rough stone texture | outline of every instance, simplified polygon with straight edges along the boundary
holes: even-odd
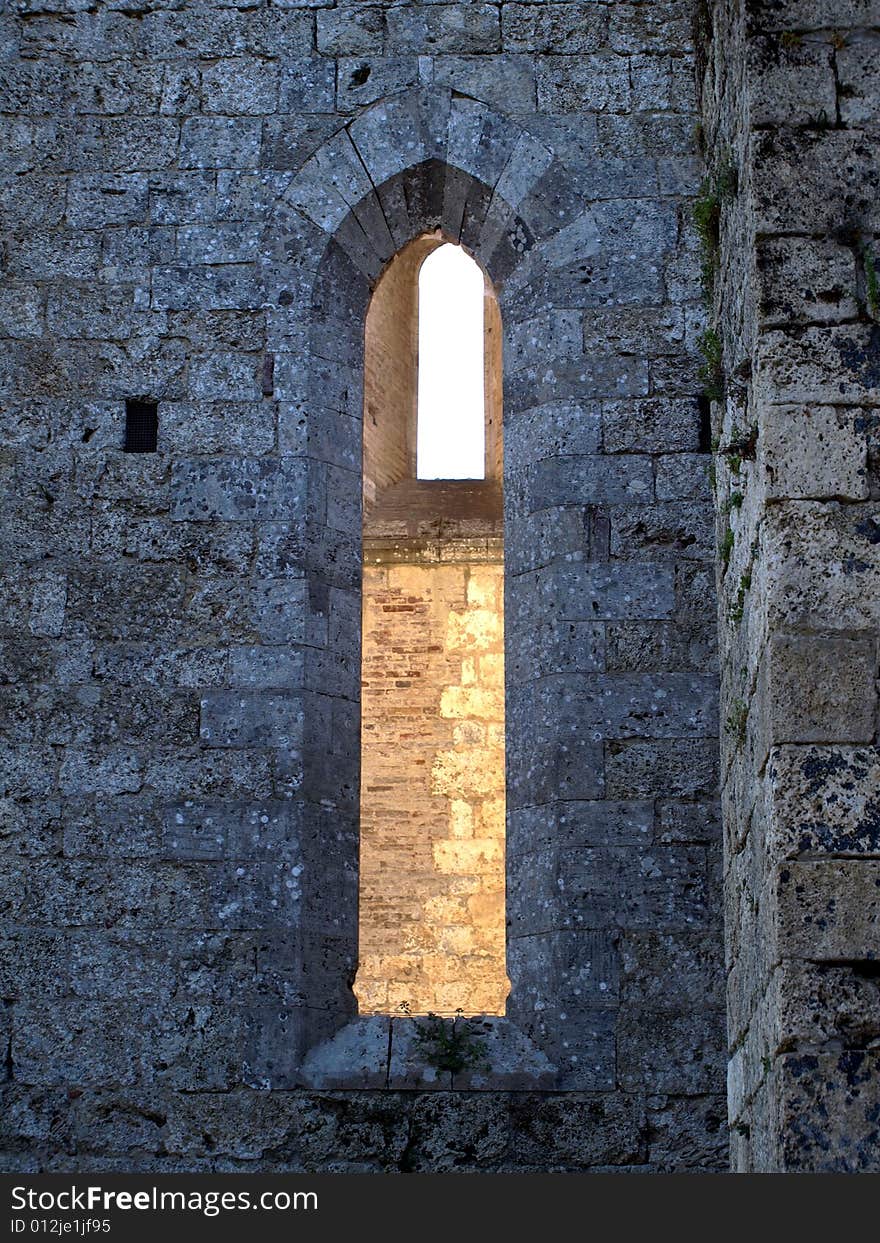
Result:
[[[363,580],[364,606],[362,704],[360,900],[359,967],[355,988],[361,1013],[381,1012],[502,1014],[508,989],[504,949],[504,745],[503,566],[487,564],[374,563],[368,551]]]
[[[714,403],[720,633],[722,668],[722,799],[724,814],[730,1124],[734,1170],[875,1171],[880,1163],[876,1050],[880,1027],[876,1003],[878,890],[877,777],[878,572],[876,419],[880,395],[880,331],[871,275],[878,248],[876,120],[880,98],[872,57],[880,11],[875,0],[731,3],[717,4],[701,50],[704,142],[710,170],[727,170],[710,310],[722,347],[725,399]]]
[[[703,987],[721,944],[711,534],[698,390],[699,268],[688,212],[699,177],[690,4],[447,4],[145,3],[137,10],[48,0],[3,12],[0,198],[5,229],[0,394],[8,410],[3,461],[4,691],[4,914],[12,956],[6,1160],[15,1169],[643,1170],[720,1168],[721,1023],[718,987]],[[406,242],[439,228],[472,250],[497,287],[505,334],[505,510],[510,1024],[557,1070],[556,1089],[429,1088],[404,1058],[402,1087],[308,1088],[307,1063],[356,1017],[361,481],[364,316],[376,279]],[[797,267],[797,310],[814,288],[831,299],[803,342],[777,317],[776,368],[787,405],[813,405],[811,350],[831,348],[849,378],[820,389],[842,413],[873,408],[870,326],[851,324],[840,251],[828,280],[813,281],[822,250]],[[778,228],[786,183],[768,177],[753,208],[765,232],[827,231],[827,168],[847,169],[841,193],[876,228],[876,181],[861,130],[819,130],[797,159],[797,218]],[[123,455],[124,402],[134,396],[159,402],[159,453]],[[824,105],[832,56],[825,47],[786,79],[802,110]],[[856,54],[840,59],[836,90],[853,118],[873,114]],[[865,546],[849,591],[864,600],[872,541],[841,521],[840,548]],[[851,497],[837,490],[803,498],[815,523]],[[873,621],[864,603],[852,649],[861,659]],[[766,298],[782,315],[790,302],[768,277]],[[851,752],[866,745],[861,729],[838,744]],[[862,465],[849,453],[848,489]],[[729,63],[747,61],[731,38]]]

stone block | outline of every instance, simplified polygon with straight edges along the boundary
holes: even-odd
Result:
[[[583,622],[553,622],[544,623],[508,635],[506,658],[518,680],[528,677],[571,672],[597,673],[604,668],[604,629],[599,623]]]
[[[686,798],[715,794],[718,782],[717,745],[701,740],[687,739],[643,741],[636,739],[606,743],[606,796],[613,798],[638,798],[656,795]]]
[[[556,506],[622,502],[651,501],[653,493],[653,478],[650,459],[633,455],[622,458],[608,458],[597,454],[545,459],[534,466],[528,473],[528,498],[531,512]]]
[[[605,666],[608,672],[617,671],[669,672],[690,670],[701,672],[715,667],[717,660],[717,625],[714,615],[714,608],[709,607],[696,616],[690,615],[686,625],[679,621],[635,621],[613,622],[606,627]]]
[[[717,684],[714,675],[671,674],[583,674],[566,679],[565,694],[550,695],[546,705],[551,714],[574,729],[583,729],[594,739],[636,737],[713,737],[717,730]]]
[[[582,561],[550,566],[514,577],[508,584],[506,624],[513,631],[550,616],[562,622],[613,620],[636,618],[662,618],[670,615],[674,606],[674,578],[671,568],[647,563],[620,563],[610,566]]]
[[[681,931],[667,932],[650,930],[645,932],[627,931],[620,940],[621,976],[620,992],[623,1004],[661,1011],[702,1010],[709,1007],[721,1011],[725,1003],[723,950],[719,939],[707,938],[704,931]]]
[[[217,168],[253,168],[259,165],[261,130],[259,118],[221,117],[195,117],[186,119],[183,123],[181,133],[180,167],[184,169]]]
[[[252,399],[258,396],[259,388],[257,377],[260,362],[251,354],[232,352],[218,352],[191,359],[189,368],[188,395],[197,400]]]
[[[561,1001],[554,997],[548,998],[542,1009],[530,1012],[520,1011],[512,1015],[530,1040],[557,1069],[557,1089],[567,1093],[584,1091],[610,1093],[615,1088],[615,1010],[610,1008],[591,1007],[588,1002],[569,994]],[[567,1037],[566,1026],[579,1032],[577,1043]]]
[[[768,324],[807,323],[833,323],[855,318],[858,311],[856,296],[857,282],[855,258],[852,250],[836,241],[815,241],[805,238],[766,238],[759,242],[757,248],[757,268],[762,319]]]
[[[772,1089],[778,1101],[779,1119],[771,1134],[779,1146],[778,1163],[763,1168],[779,1168],[790,1172],[853,1173],[874,1169],[879,1155],[875,1115],[880,1069],[877,1050],[861,1049],[830,1052],[792,1052],[779,1059],[775,1068]],[[816,1117],[831,1120],[822,1126],[816,1126]]]
[[[614,55],[592,54],[575,57],[551,55],[543,57],[538,65],[537,94],[539,110],[549,113],[588,112],[626,112],[630,106],[631,94],[628,60]]]
[[[683,929],[706,926],[712,920],[708,902],[705,849],[697,846],[658,846],[654,847],[590,847],[583,849],[567,849],[560,857],[557,880],[559,906],[564,926],[577,929],[612,926],[629,929]]]
[[[769,625],[776,630],[794,632],[803,629],[815,631],[870,630],[880,622],[880,553],[877,524],[858,506],[843,505],[835,502],[795,501],[777,504],[767,509],[762,539],[762,556]]]
[[[186,225],[178,229],[176,261],[184,267],[206,264],[234,264],[251,262],[258,257],[258,237],[243,235],[240,226],[235,224],[213,224],[209,226],[199,225]]]
[[[71,177],[67,190],[65,215],[69,227],[90,229],[145,222],[147,210],[148,178],[143,174],[135,174],[124,177],[106,174],[102,175],[78,175]]]
[[[62,793],[67,794],[93,793],[102,794],[116,794],[140,790],[143,779],[143,767],[141,758],[126,748],[108,750],[104,752],[68,750],[60,768],[59,782]]]
[[[497,108],[532,114],[536,108],[535,58],[528,55],[494,55],[490,58],[482,55],[443,55],[435,56],[433,64],[435,85],[443,86]],[[494,131],[492,138],[504,138],[499,132],[502,127],[496,117],[490,124]],[[494,144],[487,133],[483,140],[487,148]],[[498,155],[504,150],[503,146],[498,149]]]
[[[518,749],[512,741],[508,747],[508,761],[510,777],[508,795],[510,806],[533,806],[560,796],[564,799],[602,798],[604,782],[601,747],[591,740],[570,733],[563,738],[549,738]]]
[[[255,309],[260,306],[263,294],[253,268],[247,265],[233,264],[190,268],[163,265],[154,270],[150,305],[156,310],[186,310],[196,303],[205,311]],[[210,382],[210,366],[203,362],[200,383],[203,393],[217,390],[217,382]],[[258,396],[258,390],[252,377],[244,391],[254,397]],[[243,397],[242,388],[234,388],[225,394],[234,400]],[[256,360],[247,361],[256,373]]]
[[[555,1168],[581,1169],[634,1166],[644,1158],[645,1148],[644,1104],[640,1098],[616,1092],[567,1096],[553,1095],[538,1099],[528,1096],[514,1098],[510,1106],[515,1128],[514,1139],[516,1157],[528,1167],[544,1170],[548,1168],[547,1153],[552,1150],[559,1164]]]
[[[133,304],[130,291],[93,285],[87,290],[64,289],[63,293],[51,291],[47,301],[47,328],[57,337],[92,339],[126,339],[132,335]]]
[[[252,689],[299,689],[303,684],[305,659],[303,651],[288,645],[233,646],[229,652],[229,680],[233,686]]]
[[[769,756],[767,772],[770,788],[770,815],[767,831],[767,847],[771,858],[779,860],[801,855],[876,854],[880,848],[880,759],[873,747],[812,746],[774,748]]]
[[[173,477],[174,503],[172,514],[173,520],[200,521],[280,521],[305,512],[305,465],[299,458],[267,458],[185,459],[175,464]]]
[[[389,1085],[389,1049],[391,1042],[391,1019],[380,1014],[361,1017],[345,1026],[328,1040],[312,1049],[305,1058],[298,1076],[303,1086],[323,1089],[334,1088],[383,1088]]]
[[[693,454],[676,453],[663,455],[655,458],[655,488],[658,501],[689,500],[709,501],[712,495],[710,480],[710,458],[707,453]]]
[[[335,77],[336,85],[336,107],[339,112],[352,112],[387,96],[418,85],[420,81],[419,57],[415,55],[403,56],[366,56],[339,58]]]
[[[564,847],[644,845],[651,841],[653,826],[653,803],[649,800],[608,800],[594,801],[571,801],[542,806],[512,810],[508,818],[507,855],[511,857],[556,845]]]
[[[767,1039],[773,1053],[786,1052],[790,1049],[834,1044],[841,1048],[865,1049],[880,1035],[880,985],[875,960],[837,965],[833,963],[822,963],[782,961],[779,965],[768,990],[768,1006]]]
[[[619,935],[614,931],[564,931],[547,933],[531,938],[512,938],[508,948],[508,959],[512,990],[509,1006],[513,1014],[545,1010],[548,1006],[561,1008],[590,1006],[614,1008],[619,1000],[620,972]]]
[[[874,157],[874,144],[858,130],[785,128],[780,126],[756,132],[752,136],[749,163],[754,171],[755,227],[758,234],[805,233],[819,236],[832,234],[857,218],[867,230],[875,230],[880,222],[879,200],[880,176]],[[837,194],[827,193],[828,168],[837,170]]]
[[[202,70],[202,97],[204,111],[209,114],[220,114],[227,117],[236,116],[261,116],[275,111],[278,99],[279,69],[277,64],[242,58],[236,58],[216,61]]]
[[[340,9],[323,9],[317,13],[317,50],[325,55],[345,56],[376,53],[384,51],[385,35],[385,15],[382,7],[370,5]]]
[[[755,14],[764,30],[782,33],[795,30],[814,31],[833,29],[837,26],[865,26],[872,11],[873,0],[755,0]]]
[[[828,859],[811,861],[788,861],[780,865],[770,882],[772,906],[777,952],[789,957],[805,958],[817,962],[832,960],[863,961],[875,954],[880,923],[880,862],[874,859]]]
[[[390,8],[386,13],[388,50],[430,55],[434,53],[478,53],[501,51],[499,8],[491,4],[473,3],[464,8],[458,4],[441,4],[425,6],[402,6]]]
[[[511,409],[518,411],[562,401],[571,401],[585,398],[593,400],[611,397],[640,397],[649,391],[648,368],[644,359],[600,354],[591,357],[585,356],[557,361],[546,358],[541,365],[532,365],[507,377],[504,394]]]
[[[721,834],[720,810],[716,802],[699,802],[693,803],[672,802],[660,804],[658,809],[659,815],[655,840],[660,843],[715,843],[720,842]]]
[[[512,1127],[505,1099],[490,1093],[459,1094],[455,1093],[428,1093],[415,1096],[409,1123],[406,1168],[416,1173],[439,1170],[445,1173],[490,1172],[496,1170],[509,1151]]]
[[[501,7],[503,50],[530,54],[564,52],[573,56],[603,51],[607,36],[608,18],[602,9],[594,4],[572,3],[552,3],[536,5],[528,3],[510,3]]]
[[[622,559],[635,558],[641,561],[652,558],[656,560],[707,559],[713,557],[715,540],[715,511],[707,495],[704,500],[688,501],[676,500],[638,507],[613,505],[608,510],[610,521],[610,551],[612,557]]]
[[[699,413],[694,399],[650,398],[641,400],[607,401],[602,403],[602,445],[605,453],[660,453],[668,454],[697,450],[699,439]],[[692,457],[687,462],[694,465]]]
[[[840,114],[843,125],[871,130],[877,123],[877,101],[880,94],[880,72],[878,68],[878,54],[880,42],[876,33],[864,30],[850,32],[845,45],[837,50],[835,59],[837,76]]]
[[[751,39],[749,53],[750,120],[757,126],[790,126],[833,121],[838,113],[833,50],[829,43],[801,39],[784,43],[773,35]]]
[[[764,709],[769,715],[768,725],[773,744],[821,742],[868,742],[874,737],[877,706],[875,678],[877,667],[876,640],[871,636],[830,636],[776,634],[770,638],[767,656],[767,701]]]
[[[626,5],[616,6],[610,16],[610,45],[617,53],[644,53],[677,52],[688,46],[693,37],[692,30],[683,6],[675,0],[656,4],[648,8]]]
[[[727,1115],[726,1102],[722,1094],[706,1095],[694,1097],[650,1096],[647,1100],[648,1130],[648,1154],[653,1168],[671,1173],[693,1170],[709,1172],[727,1173],[730,1167],[730,1136],[726,1122]]]
[[[715,1090],[723,1077],[725,1044],[723,1010],[678,1014],[662,1011],[623,1007],[618,1026],[618,1071],[620,1085],[629,1092],[637,1089],[679,1095],[694,1095]]]
[[[67,599],[67,580],[66,575],[49,571],[39,575],[34,580],[31,606],[28,621],[28,629],[34,636],[57,637],[62,633]]]
[[[759,414],[759,431],[762,447],[762,464],[766,472],[767,495],[773,499],[829,499],[841,497],[851,500],[865,500],[868,495],[868,444],[857,417],[846,411],[824,406],[807,405],[775,406],[761,406]]]
[[[560,455],[598,453],[601,432],[599,410],[597,403],[572,401],[551,404],[512,415],[505,431],[505,455],[508,471],[514,471],[542,458],[548,458]]]
[[[168,1154],[184,1156],[191,1161],[194,1157],[211,1155],[219,1151],[229,1158],[269,1162],[272,1150],[297,1148],[296,1132],[300,1124],[301,1104],[298,1094],[239,1090],[227,1094],[209,1093],[175,1096],[167,1105],[167,1120],[163,1129],[163,1145]]]

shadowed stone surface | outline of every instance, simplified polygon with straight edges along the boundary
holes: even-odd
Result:
[[[725,904],[730,1111],[735,1169],[876,1169],[877,676],[878,315],[871,277],[878,248],[876,0],[717,3],[695,39],[684,0],[612,4],[144,4],[140,13],[48,0],[0,16],[0,206],[4,223],[0,388],[4,406],[2,834],[6,1048],[3,1162],[9,1170],[663,1171],[724,1168],[721,924]],[[512,1082],[495,1027],[488,1042],[501,1080],[431,1085],[401,1026],[393,1082],[304,1087],[305,1070],[341,1040],[347,1072],[373,1075],[382,1040],[356,1022],[361,477],[364,317],[372,287],[394,252],[436,228],[470,248],[497,285],[505,335],[509,1022],[534,1049],[534,1082]],[[714,291],[702,306],[699,245],[690,218],[703,166],[724,177]],[[158,453],[122,454],[127,397],[159,402]],[[726,398],[705,408],[699,339],[706,321],[718,332]],[[714,585],[720,598],[721,709],[715,707]]]

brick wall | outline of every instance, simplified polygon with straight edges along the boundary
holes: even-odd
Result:
[[[414,562],[365,565],[363,583],[363,642],[359,970],[355,988],[361,1012],[430,1012],[503,1013],[506,994],[504,882],[504,733],[503,564]]]

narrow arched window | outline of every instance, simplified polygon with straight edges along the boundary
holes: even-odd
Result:
[[[421,479],[485,479],[484,294],[484,273],[460,246],[447,244],[439,246],[422,263],[419,275],[418,314],[417,477]]]
[[[501,471],[501,322],[493,288],[484,273],[462,248],[429,234],[410,243],[390,263],[373,293],[366,324],[365,365],[359,960],[355,991],[361,1013],[503,1013],[509,988],[505,959],[504,579]]]

